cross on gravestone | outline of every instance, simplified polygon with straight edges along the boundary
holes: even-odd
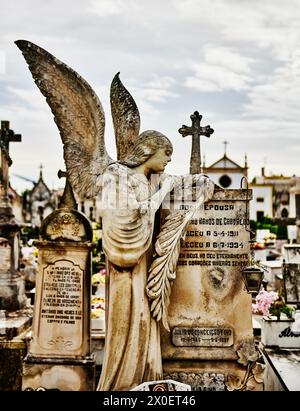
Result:
[[[190,127],[184,125],[177,131],[184,137],[191,135],[192,137],[192,147],[190,165],[190,174],[196,174],[201,173],[201,163],[200,140],[200,136],[203,135],[209,137],[215,131],[209,125],[201,128],[200,124],[202,117],[197,110],[190,117],[192,121],[192,126]]]
[[[1,121],[0,140],[0,164],[1,168],[0,173],[0,206],[4,206],[6,207],[9,205],[8,196],[9,172],[8,174],[9,166],[13,163],[9,155],[9,142],[21,142],[21,134],[15,134],[14,131],[9,128],[9,121]]]

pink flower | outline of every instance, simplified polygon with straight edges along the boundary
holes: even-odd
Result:
[[[263,289],[262,288],[256,297],[256,303],[252,305],[252,312],[255,313],[262,314],[265,316],[270,316],[269,309],[271,305],[271,304],[277,300],[279,296],[277,292],[273,292],[273,291],[269,292]]]

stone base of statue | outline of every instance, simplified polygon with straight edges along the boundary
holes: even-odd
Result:
[[[91,330],[90,317],[91,307],[90,303],[91,293],[91,270],[92,230],[89,222],[83,214],[73,209],[65,208],[60,208],[49,215],[42,224],[39,241],[35,243],[39,252],[39,270],[36,281],[36,291],[32,335],[27,356],[24,360],[22,390],[29,390],[44,389],[51,390],[71,390],[80,391],[95,390],[95,362],[91,357]]]

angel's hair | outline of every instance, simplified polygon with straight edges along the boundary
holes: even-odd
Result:
[[[126,159],[120,162],[120,163],[129,167],[135,167],[140,165],[146,162],[151,156],[155,154],[158,149],[163,148],[169,149],[173,152],[173,147],[171,142],[166,136],[161,133],[157,131],[151,130],[147,130],[140,134],[136,140],[134,144],[132,149]]]

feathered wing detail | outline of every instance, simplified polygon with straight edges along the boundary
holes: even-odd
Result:
[[[91,87],[80,75],[42,48],[28,41],[18,39],[15,43],[22,52],[37,86],[45,97],[52,112],[63,142],[64,152],[64,158],[70,183],[80,197],[93,197],[99,192],[100,188],[97,184],[97,177],[102,174],[104,169],[113,161],[108,155],[106,151],[104,138],[105,118],[101,102]]]
[[[146,293],[151,302],[150,310],[153,318],[157,321],[161,321],[166,330],[170,331],[168,323],[168,308],[170,300],[171,288],[172,284],[176,277],[176,270],[181,246],[180,241],[185,235],[187,227],[195,212],[204,202],[209,200],[213,194],[214,186],[213,182],[208,179],[203,181],[206,187],[194,205],[187,212],[179,211],[171,212],[167,217],[156,240],[155,249],[157,256],[150,267],[146,288]]]
[[[118,160],[123,160],[126,158],[139,134],[140,126],[140,115],[136,103],[131,95],[122,83],[119,77],[119,73],[118,72],[112,80],[110,94],[111,110],[115,134]]]

